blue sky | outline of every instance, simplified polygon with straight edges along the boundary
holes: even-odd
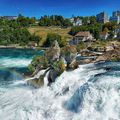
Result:
[[[30,16],[30,17],[34,16],[38,18],[41,16],[46,14],[47,15],[55,14],[62,15],[66,17],[70,17],[73,15],[87,16],[91,15],[95,15],[100,12],[103,11],[105,11],[109,13],[110,16],[112,12],[112,11],[116,10],[120,10],[120,0],[0,0],[0,16],[3,15],[17,15],[20,13],[26,16]]]

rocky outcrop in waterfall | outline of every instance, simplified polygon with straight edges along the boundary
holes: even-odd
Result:
[[[31,69],[32,76],[32,80],[31,78],[29,82],[28,80],[28,83],[38,88],[39,87],[41,87],[44,83],[44,78],[48,72],[47,78],[48,82],[48,85],[51,85],[51,83],[55,82],[55,81],[59,75],[60,76],[65,70],[72,70],[77,68],[79,64],[85,64],[97,62],[102,61],[120,61],[120,50],[118,46],[118,48],[110,49],[109,50],[109,51],[102,52],[102,54],[97,52],[93,52],[88,50],[87,53],[85,50],[85,52],[83,51],[81,55],[82,55],[82,60],[81,58],[77,60],[77,51],[76,46],[72,45],[66,45],[65,47],[61,48],[60,48],[58,43],[56,40],[49,49],[44,52],[46,53],[42,56],[36,56],[33,60],[29,66],[30,71]],[[44,74],[38,74],[44,69],[48,69],[46,68],[50,68],[47,71],[47,73],[45,70]]]
[[[51,83],[55,82],[56,78],[62,74],[65,70],[74,69],[78,67],[78,64],[76,60],[77,53],[76,46],[70,45],[68,45],[62,48],[60,48],[58,43],[56,40],[51,47],[47,50],[45,52],[44,56],[39,56],[35,57],[29,66],[29,68],[31,71],[33,77],[34,78],[30,80],[29,79],[28,84],[30,84],[38,88],[39,87],[44,84],[44,80],[43,80],[47,72],[44,72],[44,74],[38,76],[37,73],[38,75],[39,74],[41,70],[49,68],[50,69],[46,71],[49,71],[47,78],[48,80],[48,85],[51,85]],[[37,75],[37,79],[35,76]]]
[[[78,66],[77,63],[76,59],[77,53],[77,51],[76,46],[72,45],[66,45],[66,46],[62,48],[61,55],[62,57],[63,55],[63,57],[66,61],[67,65],[67,69],[74,69]]]
[[[51,47],[47,50],[46,50],[45,54],[46,58],[50,61],[48,62],[53,62],[53,61],[61,59],[60,58],[60,54],[61,50],[59,45],[57,41],[55,41]]]

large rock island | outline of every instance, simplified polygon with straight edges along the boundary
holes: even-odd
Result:
[[[45,52],[43,56],[37,56],[34,58],[29,66],[29,69],[31,74],[31,78],[27,80],[27,83],[34,86],[35,87],[39,88],[40,87],[44,84],[44,79],[46,75],[48,80],[48,81],[47,85],[51,85],[51,83],[55,81],[56,78],[66,70],[74,69],[78,67],[76,60],[77,53],[76,46],[70,45],[66,45],[65,47],[61,48],[60,47],[57,41],[55,41],[49,49],[45,51]]]

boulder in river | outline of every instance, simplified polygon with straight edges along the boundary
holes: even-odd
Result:
[[[49,71],[48,78],[48,85],[52,85],[50,84],[56,81],[54,80],[61,74],[59,72],[53,69]]]

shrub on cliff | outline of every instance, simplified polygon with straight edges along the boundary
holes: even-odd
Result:
[[[31,63],[28,67],[29,71],[32,73],[38,70],[42,69],[46,69],[48,66],[48,59],[44,56],[38,56],[34,57]]]
[[[54,70],[59,72],[60,73],[64,72],[64,71],[66,68],[65,63],[61,60],[57,61],[55,61],[52,66],[54,69]]]
[[[35,67],[31,64],[29,64],[28,69],[30,74],[31,74],[35,71]]]

